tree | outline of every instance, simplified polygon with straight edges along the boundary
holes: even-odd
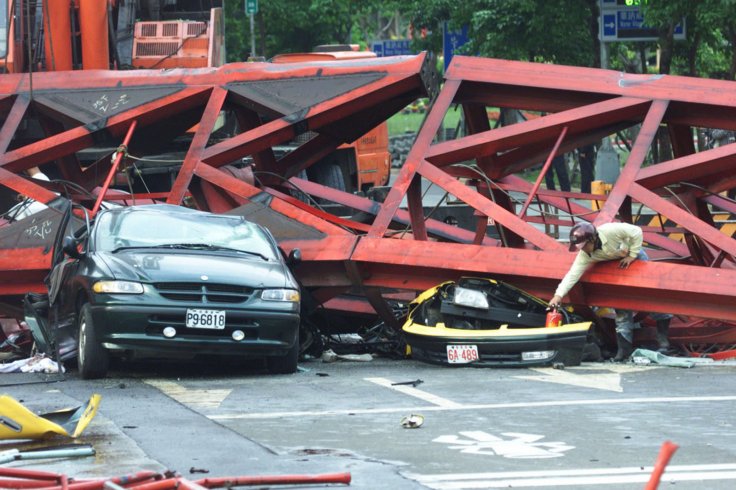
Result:
[[[299,52],[310,52],[316,45],[327,44],[348,44],[357,43],[366,46],[368,42],[387,32],[397,34],[402,28],[398,14],[399,0],[384,1],[374,0],[351,1],[347,0],[271,0],[259,2],[259,12],[255,15],[257,39],[256,54],[268,58],[280,53]],[[247,59],[250,48],[250,32],[249,19],[244,15],[242,2],[225,2],[226,14],[226,42],[229,61],[241,61]]]
[[[694,76],[701,76],[733,79],[736,71],[736,58],[734,54],[736,43],[736,2],[732,0],[702,0],[698,2],[691,2],[687,0],[672,0],[670,1],[652,1],[641,6],[645,22],[658,29],[659,35],[660,63],[659,72],[663,74],[673,73]],[[688,39],[683,41],[673,42],[674,26],[684,20]]]
[[[448,21],[451,28],[468,24],[470,41],[460,52],[476,54],[480,56],[519,60],[546,62],[583,66],[599,66],[598,21],[598,0],[469,0],[465,2],[452,2],[448,0],[436,0],[432,1],[414,0],[406,5],[406,12],[410,17],[415,28],[426,28],[433,36],[423,44],[428,47],[441,47],[442,24]]]

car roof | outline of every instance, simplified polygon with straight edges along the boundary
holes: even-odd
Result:
[[[204,212],[182,206],[169,204],[143,204],[141,205],[123,206],[112,209],[109,210],[120,213],[125,213],[137,211],[148,211],[167,212],[200,213]]]
[[[227,219],[239,220],[257,227],[262,227],[262,226],[239,215],[213,213],[190,208],[184,206],[168,204],[142,204],[144,205],[123,206],[102,210],[100,214],[114,213],[120,215],[125,215],[137,212],[148,212],[161,213],[171,215],[193,215],[212,216]]]

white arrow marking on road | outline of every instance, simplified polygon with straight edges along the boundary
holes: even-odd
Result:
[[[599,371],[603,370],[618,373],[624,374],[660,368],[664,368],[666,367],[653,364],[613,363],[606,363],[604,364],[596,364],[576,366],[573,370],[578,371],[582,370],[593,371]]]
[[[232,390],[231,389],[205,390],[198,389],[190,390],[176,383],[168,381],[152,379],[144,379],[146,383],[158,389],[168,396],[185,405],[194,408],[219,408],[220,404],[228,397]]]
[[[623,392],[621,385],[621,376],[617,373],[592,373],[578,374],[567,369],[563,370],[551,368],[530,368],[530,370],[543,374],[543,376],[515,376],[515,378],[570,385],[588,388],[592,388],[617,392]]]

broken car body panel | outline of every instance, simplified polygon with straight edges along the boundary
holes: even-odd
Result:
[[[481,278],[461,278],[458,282],[448,281],[422,293],[411,303],[407,319],[402,328],[413,357],[441,364],[469,364],[485,366],[515,366],[548,365],[559,362],[569,365],[580,365],[591,322],[580,322],[578,317],[565,310],[563,326],[544,328],[547,306],[545,302],[503,282]]]
[[[96,414],[101,398],[100,394],[93,394],[86,404],[75,408],[64,409],[54,412],[37,415],[13,398],[7,395],[0,396],[0,440],[9,439],[38,439],[47,437],[55,434],[74,438],[78,437],[89,424]]]

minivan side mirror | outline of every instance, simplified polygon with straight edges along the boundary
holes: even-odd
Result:
[[[292,266],[298,264],[302,261],[302,257],[301,250],[297,248],[295,248],[290,251],[287,261],[288,265]]]
[[[66,236],[63,240],[62,245],[62,249],[66,255],[76,259],[81,259],[86,255],[78,250],[78,244],[76,240],[73,236]]]

